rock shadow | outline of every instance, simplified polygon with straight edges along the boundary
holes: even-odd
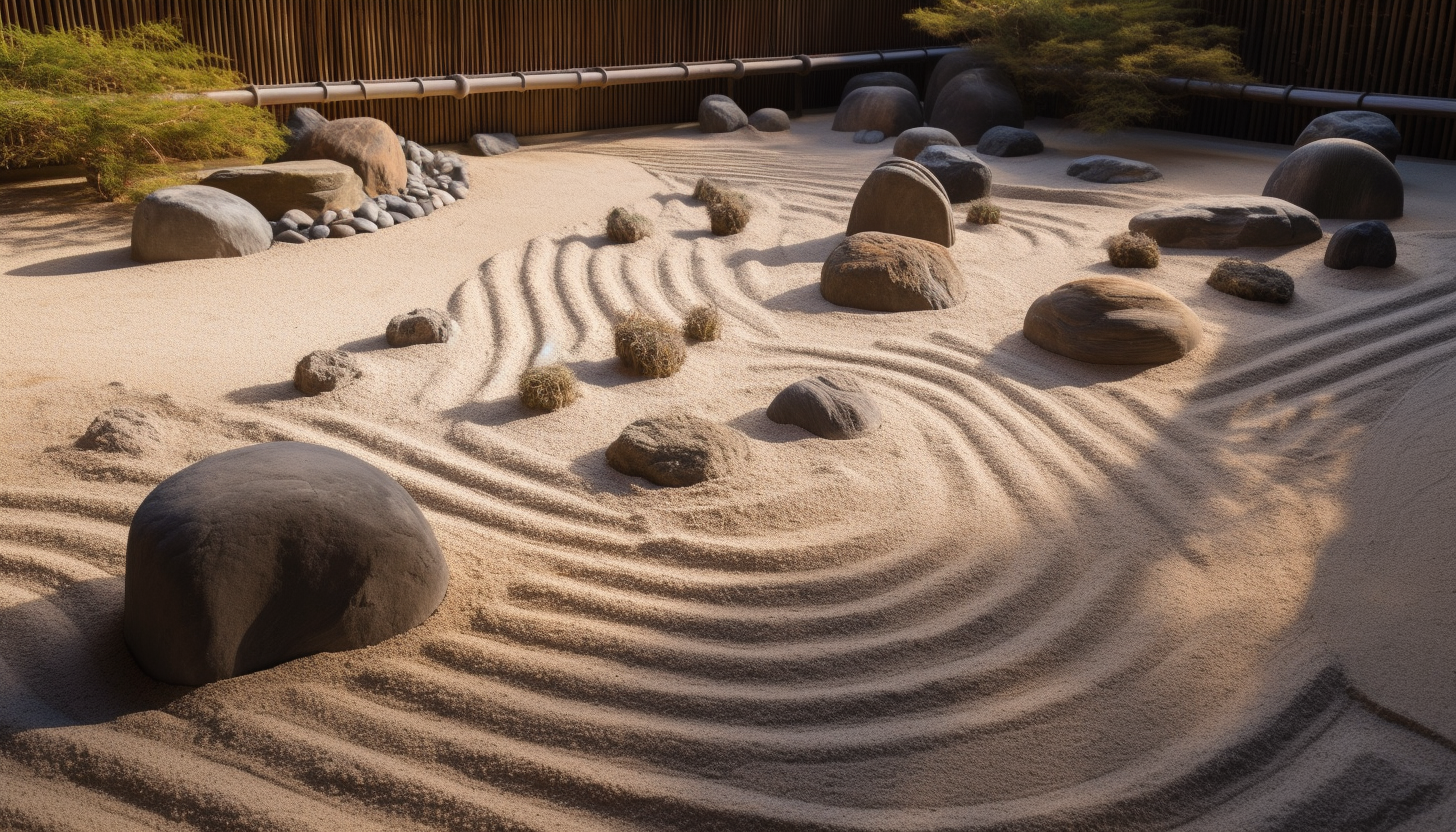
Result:
[[[726,260],[729,266],[736,269],[749,262],[757,262],[767,266],[783,266],[802,263],[822,263],[827,259],[834,249],[844,238],[844,234],[833,234],[822,237],[791,244],[759,249],[746,249],[734,253]]]
[[[128,245],[117,248],[60,257],[18,267],[4,273],[9,276],[32,277],[42,277],[63,276],[137,268],[143,265],[131,259],[130,252],[132,248]]]
[[[1104,383],[1125,381],[1159,365],[1148,364],[1126,365],[1096,364],[1077,360],[1048,351],[1029,341],[1018,331],[1007,336],[995,345],[982,361],[982,365],[1000,375],[1012,378],[1035,389],[1046,390],[1064,387],[1084,388]]]
[[[813,434],[797,426],[777,423],[768,418],[765,407],[760,407],[746,412],[724,423],[738,430],[751,439],[774,444],[784,444],[818,438]]]
[[[297,399],[304,397],[296,389],[291,381],[284,381],[250,386],[231,391],[223,396],[226,400],[234,404],[260,404]]]

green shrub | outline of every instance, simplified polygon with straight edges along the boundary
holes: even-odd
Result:
[[[1001,209],[988,199],[983,198],[970,202],[967,218],[967,222],[980,225],[995,224],[1000,223],[1001,215]]]
[[[285,150],[284,133],[267,110],[225,104],[186,94],[242,86],[242,78],[222,64],[222,59],[187,43],[173,24],[149,23],[108,36],[88,28],[32,33],[12,25],[0,28],[0,167],[71,163],[82,167],[92,185],[106,198],[138,198],[154,188],[179,181],[189,162],[238,157],[258,163]]]

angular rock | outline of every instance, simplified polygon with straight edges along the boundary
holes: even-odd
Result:
[[[1324,257],[1324,264],[1330,268],[1348,270],[1363,266],[1386,268],[1393,266],[1397,258],[1396,244],[1392,233],[1386,223],[1376,220],[1372,220],[1344,226],[1333,234],[1328,244]]]
[[[901,158],[914,160],[928,147],[940,145],[955,147],[961,147],[960,143],[953,134],[941,129],[932,127],[916,127],[903,132],[898,138],[893,149],[893,154]]]
[[[401,347],[419,344],[440,343],[448,342],[453,332],[451,319],[440,311],[429,308],[421,308],[393,317],[387,325],[386,339],[391,347]]]
[[[154,191],[142,200],[134,213],[131,241],[131,258],[146,263],[245,256],[266,250],[272,243],[272,228],[262,214],[244,199],[216,188],[198,185],[183,185]]]
[[[822,438],[834,440],[854,439],[875,431],[884,418],[876,401],[864,391],[855,378],[844,374],[828,374],[802,380],[791,384],[778,394],[768,407],[766,415],[774,422],[795,425]]]
[[[879,131],[886,136],[896,136],[909,129],[923,125],[924,120],[921,106],[915,94],[899,87],[889,86],[869,86],[855,90],[845,97],[836,112],[832,130],[840,132],[855,132],[865,130]]]
[[[850,78],[842,91],[841,101],[857,90],[869,87],[884,86],[900,88],[907,91],[919,101],[919,91],[914,81],[904,74],[896,72],[878,71],[858,74]]]
[[[1129,224],[1129,230],[1146,234],[1165,247],[1220,249],[1244,247],[1289,246],[1302,245],[1322,239],[1323,234],[1319,221],[1312,213],[1282,200],[1250,196],[1215,196],[1178,206],[1160,207],[1133,217]]]
[[[1023,327],[1025,337],[1042,348],[1081,361],[1103,364],[1160,364],[1177,360],[1192,351],[1202,338],[1202,324],[1190,308],[1162,290],[1146,282],[1122,277],[1096,277],[1073,281],[1037,299],[1028,310]]]
[[[720,95],[709,95],[700,102],[698,113],[699,128],[702,133],[725,133],[735,131],[748,125],[748,118],[739,106],[728,96]]]
[[[366,194],[370,196],[397,192],[404,188],[407,176],[404,154],[392,129],[383,121],[372,118],[348,118],[330,121],[313,129],[285,155],[288,160],[328,159],[347,165],[359,176]]]
[[[606,461],[616,470],[629,476],[640,476],[660,486],[683,487],[730,475],[749,458],[747,439],[735,429],[690,414],[675,412],[665,416],[640,419],[630,424],[606,450]]]
[[[472,135],[468,143],[469,149],[473,154],[486,157],[502,155],[520,150],[520,146],[516,137],[510,133],[480,133]]]
[[[365,199],[362,182],[356,173],[346,165],[326,159],[317,159],[220,169],[202,180],[201,184],[221,189],[243,198],[270,219],[292,215],[291,220],[297,224],[299,214],[311,219],[299,224],[308,226],[323,211],[354,207]]]
[[[846,235],[852,235],[866,231],[878,231],[926,240],[948,247],[955,242],[955,220],[947,194],[935,175],[914,161],[895,158],[880,164],[869,176],[859,190],[850,215]]]
[[[1317,140],[1297,149],[1274,170],[1266,184],[1262,195],[1282,199],[1306,209],[1321,218],[1374,219],[1402,217],[1404,193],[1402,178],[1390,160],[1369,144],[1351,139],[1333,138]]]
[[[1073,161],[1067,168],[1067,175],[1095,183],[1123,184],[1149,181],[1163,177],[1161,172],[1151,164],[1108,155],[1093,155]]]
[[[785,111],[773,108],[764,108],[756,111],[749,118],[749,125],[762,132],[784,132],[791,130],[791,124],[789,116]]]
[[[986,131],[997,126],[1023,127],[1024,123],[1021,103],[1014,87],[1004,73],[994,69],[976,69],[959,74],[948,82],[940,93],[929,121],[930,126],[941,128],[953,133],[964,147],[975,146]]]
[[[924,98],[925,113],[928,121],[932,118],[935,104],[945,87],[954,79],[967,71],[980,69],[995,70],[995,61],[987,51],[979,47],[965,47],[958,51],[940,58],[933,69],[927,82]]]
[[[986,155],[1000,157],[1019,157],[1041,153],[1044,149],[1044,144],[1037,134],[1028,129],[1006,126],[998,126],[989,129],[982,135],[976,147],[977,152]]]
[[[841,306],[882,312],[922,311],[949,308],[959,303],[965,296],[964,279],[947,249],[937,244],[909,237],[877,232],[864,232],[850,235],[830,254],[821,270],[820,294],[829,302]]]
[[[943,187],[950,202],[956,204],[970,202],[987,196],[991,193],[992,175],[990,168],[965,148],[942,145],[934,145],[923,151],[915,160],[933,174]]]
[[[199,685],[260,670],[303,656],[367,647],[409,630],[426,620],[444,599],[449,571],[429,524],[411,497],[385,472],[349,454],[309,443],[273,442],[226,451],[189,466],[158,485],[141,504],[132,521],[127,545],[122,633],[132,654],[150,676],[170,684]]]
[[[1249,300],[1276,303],[1288,303],[1294,296],[1294,281],[1288,273],[1276,267],[1239,258],[1227,258],[1216,265],[1207,281],[1208,285],[1221,292]]]
[[[76,448],[111,453],[122,453],[132,456],[141,456],[160,447],[163,440],[162,433],[151,414],[131,407],[120,407],[107,410],[96,417],[75,444]]]
[[[295,368],[294,387],[305,396],[313,396],[343,388],[352,383],[362,375],[354,357],[348,353],[340,350],[318,350],[309,354],[299,361]]]
[[[856,132],[852,138],[853,142],[859,144],[877,144],[884,141],[886,137],[883,132],[876,130],[861,130]]]
[[[1299,148],[1316,141],[1329,138],[1342,138],[1361,141],[1372,146],[1394,164],[1402,144],[1402,137],[1397,127],[1388,117],[1374,112],[1355,110],[1330,112],[1312,120],[1296,140],[1295,147]]]

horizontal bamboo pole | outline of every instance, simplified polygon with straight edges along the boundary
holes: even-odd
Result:
[[[1392,94],[1257,84],[1241,84],[1221,83],[1182,78],[1166,78],[1154,83],[1155,88],[1165,92],[1295,106],[1309,106],[1330,109],[1364,110],[1388,114],[1456,117],[1456,99]]]

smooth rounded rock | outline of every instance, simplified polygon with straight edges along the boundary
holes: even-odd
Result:
[[[349,454],[309,443],[275,442],[244,447],[209,457],[162,481],[141,504],[132,521],[127,544],[123,620],[124,639],[137,661],[150,676],[170,684],[199,685],[257,671],[303,656],[368,647],[409,630],[426,620],[445,598],[449,571],[429,524],[410,495],[383,471]]]
[[[874,399],[866,393],[856,379],[846,374],[827,374],[795,382],[779,393],[767,408],[766,416],[775,423],[795,425],[824,439],[845,440],[858,438],[876,430],[883,421],[882,412]]]
[[[841,101],[857,90],[869,87],[883,86],[900,88],[907,91],[919,101],[919,91],[914,81],[904,74],[896,72],[876,71],[856,75],[850,78],[842,91]]]
[[[898,138],[893,149],[893,154],[901,158],[915,160],[926,148],[939,145],[955,147],[961,147],[959,140],[948,131],[937,128],[921,126],[913,128],[902,133]]]
[[[163,440],[162,433],[152,415],[138,409],[129,407],[120,407],[107,410],[96,417],[75,444],[78,449],[142,456],[160,447]]]
[[[959,303],[965,296],[964,279],[947,249],[937,244],[909,237],[877,232],[862,232],[848,237],[830,254],[821,270],[820,293],[829,302],[841,306],[883,312],[923,311],[949,308]]]
[[[301,210],[295,209],[291,209],[282,216],[281,221],[289,221],[294,223],[296,228],[300,230],[311,226],[314,222],[313,216]]]
[[[924,97],[924,106],[927,120],[931,120],[935,105],[946,86],[957,77],[968,71],[981,69],[994,70],[996,61],[983,47],[969,46],[938,59],[927,82]]]
[[[986,155],[1000,157],[1018,157],[1042,153],[1045,145],[1037,134],[1028,129],[1006,126],[996,126],[983,133],[976,147],[977,152]]]
[[[317,225],[308,229],[308,237],[313,240],[317,240],[327,238],[331,235],[331,230],[328,226],[322,225]]]
[[[1217,264],[1209,276],[1207,284],[1218,291],[1248,300],[1276,303],[1288,303],[1294,296],[1294,283],[1292,277],[1282,269],[1262,263],[1236,258],[1228,258]]]
[[[853,142],[859,144],[877,144],[884,141],[886,137],[883,132],[876,130],[860,130],[855,133],[852,138]]]
[[[943,187],[950,202],[954,204],[965,203],[986,197],[991,193],[992,173],[989,167],[965,148],[942,145],[934,145],[923,151],[915,160],[933,174]]]
[[[1388,117],[1374,112],[1355,110],[1330,112],[1313,119],[1301,133],[1294,144],[1296,148],[1327,138],[1345,138],[1364,142],[1372,146],[1394,164],[1402,144],[1402,137],[1397,127]]]
[[[475,155],[488,157],[502,155],[514,152],[521,148],[516,137],[510,133],[479,133],[471,136],[467,144],[469,151]]]
[[[921,105],[914,93],[898,87],[888,86],[871,86],[858,89],[848,94],[837,109],[831,129],[839,132],[876,131],[888,136],[897,136],[907,130],[923,125],[924,121]]]
[[[299,361],[295,369],[294,386],[302,395],[313,396],[343,388],[358,379],[362,374],[353,356],[341,350],[316,350]]]
[[[448,342],[453,332],[451,319],[440,311],[430,308],[421,308],[396,316],[389,321],[386,330],[386,340],[391,347],[403,347],[411,345]]]
[[[936,176],[917,162],[896,158],[882,163],[871,173],[859,190],[851,211],[846,234],[852,235],[867,231],[875,231],[922,239],[950,248],[955,242],[955,219],[948,196]]]
[[[132,217],[131,258],[144,263],[246,256],[264,251],[272,245],[273,233],[268,221],[255,207],[240,197],[219,189],[200,185],[185,185],[155,190],[141,201]]]
[[[287,140],[290,148],[296,147],[307,139],[308,135],[318,128],[327,124],[329,120],[313,108],[305,107],[296,107],[291,111],[286,123],[290,135]]]
[[[1160,207],[1133,217],[1129,223],[1129,230],[1146,234],[1165,247],[1220,249],[1243,247],[1287,246],[1302,245],[1322,239],[1323,233],[1318,218],[1309,211],[1279,199],[1249,196],[1213,196],[1181,205]]]
[[[1072,281],[1037,299],[1028,310],[1023,327],[1024,337],[1042,348],[1076,360],[1101,364],[1160,364],[1174,361],[1190,353],[1202,338],[1202,324],[1189,307],[1150,283],[1123,277],[1096,277]]]
[[[1161,178],[1162,174],[1156,167],[1148,163],[1107,155],[1094,155],[1075,160],[1069,165],[1066,174],[1090,182],[1112,184],[1122,184],[1144,182]]]
[[[1404,191],[1402,178],[1393,164],[1375,148],[1364,142],[1351,139],[1333,138],[1317,140],[1295,150],[1272,173],[1263,191],[1264,196],[1282,199],[1306,209],[1321,218],[1372,219],[1399,218],[1403,213]]]
[[[326,158],[219,169],[201,181],[202,185],[218,188],[243,198],[255,207],[267,218],[288,218],[297,225],[311,225],[312,219],[324,211],[352,208],[365,199],[363,183],[353,169],[341,163]]]
[[[999,126],[1024,127],[1024,120],[1021,102],[1012,83],[1001,71],[993,69],[975,69],[961,73],[949,81],[939,95],[929,120],[930,126],[944,129],[954,134],[963,146],[975,146],[987,130]]]
[[[352,237],[360,233],[351,225],[344,222],[339,222],[328,226],[329,230],[329,237],[336,239]]]
[[[790,117],[785,111],[774,108],[763,108],[754,112],[749,118],[749,125],[761,132],[785,132],[791,129]]]
[[[672,487],[685,487],[730,475],[749,458],[747,438],[733,428],[685,413],[677,412],[663,416],[640,419],[630,424],[606,450],[606,460],[611,467],[625,475],[642,477],[658,485]]]
[[[309,242],[309,238],[299,231],[291,230],[286,230],[276,235],[274,239],[277,243],[298,244]]]
[[[1330,268],[1348,270],[1364,266],[1380,268],[1387,268],[1396,264],[1397,250],[1394,236],[1386,224],[1377,219],[1348,225],[1335,232],[1328,243],[1324,257],[1324,264]]]
[[[289,151],[285,158],[292,160],[325,159],[336,161],[353,169],[362,182],[365,193],[371,197],[404,189],[407,176],[405,157],[394,132],[387,123],[375,118],[360,117],[333,120],[315,127]]]
[[[700,103],[698,113],[699,130],[704,133],[723,133],[732,132],[748,125],[748,118],[741,108],[730,97],[716,94],[705,97]]]

